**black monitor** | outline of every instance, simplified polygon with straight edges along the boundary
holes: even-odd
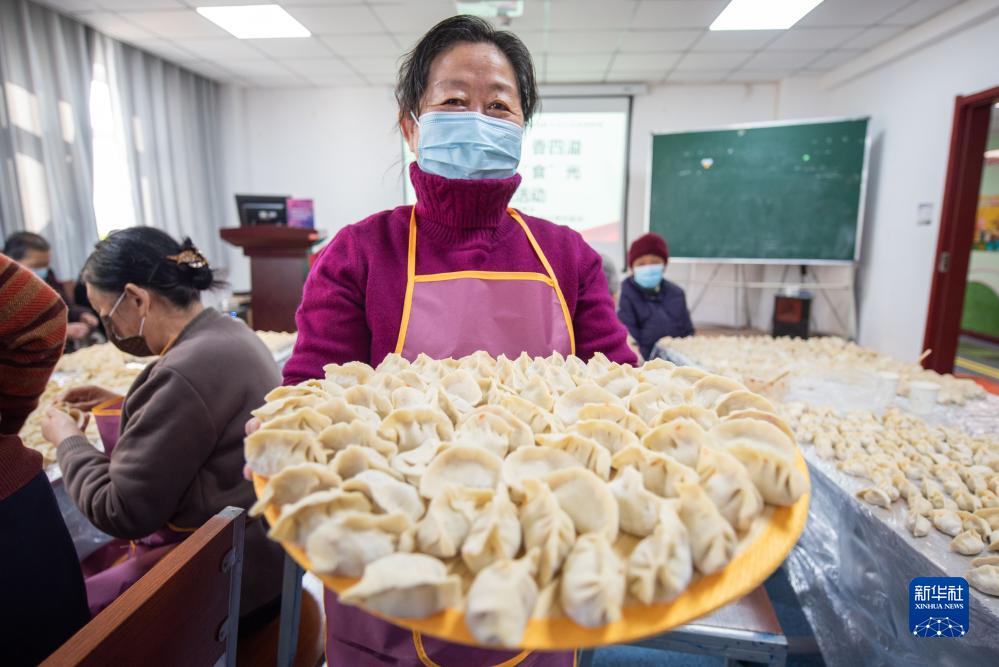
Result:
[[[276,225],[287,225],[287,204],[288,196],[248,195],[235,195],[238,212],[241,225],[259,225],[263,224]]]

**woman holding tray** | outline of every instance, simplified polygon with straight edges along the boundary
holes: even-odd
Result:
[[[435,358],[460,357],[481,350],[514,358],[522,352],[545,357],[555,351],[587,358],[600,351],[617,363],[636,363],[626,341],[626,331],[617,319],[599,255],[574,230],[522,214],[507,205],[522,180],[517,173],[524,127],[539,105],[534,69],[529,51],[513,33],[497,31],[478,17],[458,16],[443,21],[428,32],[403,61],[396,91],[399,127],[418,160],[409,173],[417,195],[417,205],[382,212],[341,230],[319,257],[307,281],[297,319],[299,338],[284,371],[285,385],[323,376],[323,364],[361,361],[376,366],[390,351],[412,359],[422,352]],[[343,606],[327,591],[327,659],[333,665],[572,665],[573,654],[500,651],[462,646],[404,630],[354,607]]]

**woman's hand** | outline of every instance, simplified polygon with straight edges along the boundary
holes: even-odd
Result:
[[[72,340],[82,340],[88,337],[92,328],[83,322],[73,322],[67,324],[67,337]]]
[[[69,414],[56,408],[49,408],[47,411],[42,423],[42,434],[45,439],[52,444],[57,446],[67,438],[75,436],[82,436],[83,434],[77,424],[76,419]]]
[[[260,429],[262,423],[258,418],[254,417],[246,422],[245,427],[245,433],[247,436]],[[252,471],[248,464],[244,465],[243,474],[245,479],[252,480]]]
[[[67,390],[59,399],[69,407],[84,411],[89,411],[97,405],[108,400],[119,397],[119,395],[107,389],[94,385],[85,385]]]
[[[85,324],[92,329],[96,328],[98,326],[99,322],[98,318],[93,314],[88,312],[83,312],[85,313],[80,314],[80,322]]]

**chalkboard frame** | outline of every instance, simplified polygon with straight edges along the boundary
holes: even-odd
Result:
[[[653,148],[656,137],[682,134],[802,125],[809,125],[838,122],[867,121],[858,205],[854,250],[852,259],[758,258],[684,257],[671,255],[670,262],[681,264],[726,264],[771,265],[844,266],[856,266],[860,260],[860,253],[863,235],[870,163],[871,135],[870,116],[843,116],[744,123],[674,131],[651,131],[649,137],[646,170],[646,182],[644,228],[645,232],[651,231],[651,217]]]

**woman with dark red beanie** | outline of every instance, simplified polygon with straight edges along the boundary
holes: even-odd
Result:
[[[637,343],[644,358],[648,359],[656,342],[664,336],[679,337],[692,335],[694,331],[683,290],[675,284],[664,279],[663,275],[669,256],[667,242],[656,233],[648,233],[636,239],[631,245],[628,254],[628,264],[632,274],[623,281],[618,309],[618,316]]]

